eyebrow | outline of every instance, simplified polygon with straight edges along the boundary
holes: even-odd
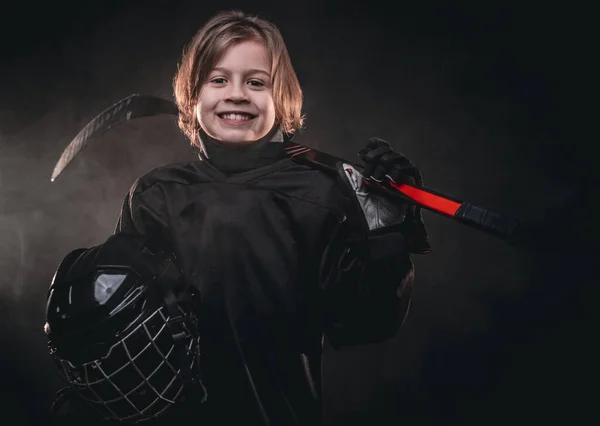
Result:
[[[261,69],[255,69],[254,68],[246,70],[246,74],[251,74],[260,73],[265,75],[270,78],[270,74],[266,71]],[[231,71],[227,69],[222,67],[216,67],[210,72],[222,72],[226,74],[230,72]]]

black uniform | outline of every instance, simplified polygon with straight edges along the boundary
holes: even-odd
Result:
[[[137,180],[124,201],[116,231],[156,236],[171,248],[186,279],[200,290],[202,296],[201,329],[202,376],[208,391],[208,402],[189,423],[206,425],[233,424],[272,426],[318,425],[320,416],[320,363],[323,335],[335,346],[376,342],[393,337],[408,310],[412,264],[401,232],[393,227],[366,240],[348,218],[356,217],[357,203],[336,177],[284,156],[282,144],[267,141],[248,146],[228,148],[203,136],[204,151],[193,161],[156,168]],[[400,298],[398,288],[404,281],[405,287]]]

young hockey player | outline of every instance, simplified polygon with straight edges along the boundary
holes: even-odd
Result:
[[[200,153],[192,161],[158,167],[138,179],[125,198],[115,234],[104,246],[88,250],[111,251],[128,239],[144,243],[128,243],[131,250],[143,252],[147,240],[170,256],[184,283],[200,295],[199,307],[194,311],[199,347],[186,343],[187,354],[198,362],[187,361],[197,372],[206,398],[192,399],[185,408],[190,424],[212,425],[313,426],[320,424],[321,356],[324,336],[336,349],[347,345],[367,344],[393,338],[408,312],[414,275],[411,253],[425,253],[430,249],[418,209],[368,191],[362,177],[421,184],[420,171],[386,142],[372,138],[359,154],[365,165],[364,171],[340,162],[335,176],[285,153],[291,138],[304,124],[301,89],[279,29],[268,21],[236,11],[218,13],[203,26],[185,48],[174,82],[175,99],[179,109],[179,126]],[[99,260],[102,256],[86,256],[85,250],[66,258],[52,285],[83,282],[91,274],[110,262],[128,264],[129,260]],[[104,417],[136,421],[157,412],[137,406],[129,419],[105,410]],[[96,395],[96,406],[108,407],[106,399],[129,401],[128,394],[113,383],[117,397]],[[155,274],[149,272],[141,287],[160,286]],[[140,320],[118,327],[117,335],[141,325]],[[172,375],[180,379],[185,368],[172,368]],[[114,306],[124,303],[120,296],[114,291]],[[69,276],[82,267],[89,272]],[[147,262],[162,263],[149,256],[146,249]],[[97,355],[94,362],[100,367],[104,361]],[[141,382],[151,382],[140,370]],[[166,351],[177,346],[169,339]],[[65,404],[61,416],[69,417]],[[192,332],[186,342],[194,341]]]

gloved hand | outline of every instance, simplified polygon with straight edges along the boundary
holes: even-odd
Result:
[[[372,137],[364,148],[358,153],[365,164],[365,168],[362,175],[366,178],[371,178],[379,182],[383,181],[386,176],[398,183],[404,183],[418,186],[422,186],[422,178],[420,170],[413,164],[402,154],[393,150],[388,142],[380,138]]]
[[[372,137],[364,148],[358,153],[365,164],[362,176],[381,182],[387,177],[398,184],[404,183],[419,187],[423,186],[423,179],[420,170],[402,154],[393,150],[388,142],[380,138]],[[420,205],[414,205],[408,208],[404,233],[407,238],[410,249],[413,253],[425,254],[431,251],[428,234],[422,218]]]

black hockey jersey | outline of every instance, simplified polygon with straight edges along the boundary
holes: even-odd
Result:
[[[412,265],[400,232],[393,232],[375,237],[374,243],[395,248],[378,257],[355,238],[346,218],[354,205],[336,178],[278,153],[279,148],[272,144],[273,155],[257,167],[234,170],[219,169],[203,155],[191,162],[158,167],[137,180],[125,199],[116,230],[155,236],[171,247],[186,279],[200,290],[202,297],[201,329],[202,373],[210,397],[197,425],[230,424],[287,426],[320,424],[320,366],[322,339],[324,335],[336,346],[376,342],[393,337],[408,310]]]

